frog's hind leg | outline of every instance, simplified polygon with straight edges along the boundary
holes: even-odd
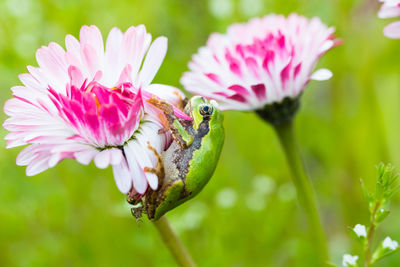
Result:
[[[147,142],[148,148],[150,150],[153,152],[157,160],[157,165],[155,168],[145,167],[144,170],[146,172],[153,173],[157,175],[158,179],[158,189],[161,188],[165,175],[164,166],[162,157],[157,151],[150,143],[151,142]]]

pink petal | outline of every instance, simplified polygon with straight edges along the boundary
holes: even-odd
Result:
[[[37,145],[30,145],[21,151],[18,155],[16,160],[16,164],[20,166],[28,165],[31,161],[32,162],[35,157],[35,151],[33,150],[37,149]]]
[[[111,148],[110,151],[110,164],[114,165],[118,165],[123,160],[123,156],[122,151],[121,149],[113,148]]]
[[[131,172],[125,159],[123,159],[118,163],[120,164],[113,165],[113,173],[116,184],[121,193],[126,194],[131,190],[132,185],[132,181]]]
[[[263,101],[266,97],[266,88],[264,84],[262,83],[260,84],[252,85],[251,87],[253,91],[258,99],[258,100]]]
[[[88,44],[84,44],[86,45],[82,45],[81,50],[81,57],[84,63],[87,67],[90,75],[89,79],[92,80],[94,76],[99,68],[99,59],[94,48],[90,45]]]
[[[92,147],[88,146],[87,150],[83,150],[78,152],[75,152],[74,155],[75,159],[80,163],[84,165],[88,165],[93,158],[99,153],[99,150],[96,149]]]
[[[158,37],[152,44],[150,47],[140,72],[140,80],[139,84],[144,87],[150,84],[157,72],[161,65],[166,54],[167,49],[168,41],[166,37]]]
[[[311,75],[311,79],[314,80],[320,81],[329,80],[333,75],[331,71],[327,69],[320,69],[316,71]]]
[[[147,188],[147,181],[144,172],[143,168],[138,164],[138,160],[136,154],[135,156],[135,151],[141,148],[136,145],[134,140],[129,142],[128,143],[128,144],[124,146],[124,150],[126,158],[133,180],[133,185],[136,191],[140,194],[144,194]]]
[[[178,105],[179,101],[185,99],[186,96],[179,89],[175,87],[161,84],[151,84],[145,88],[145,90],[153,95],[154,95],[161,99],[165,100],[170,103],[174,105]]]
[[[388,25],[384,28],[384,35],[388,37],[389,38],[396,39],[400,39],[400,21],[396,21]]]
[[[67,67],[64,60],[65,54],[64,50],[61,55],[47,47],[43,47],[37,50],[36,54],[36,58],[39,65],[44,71],[48,73],[51,79],[59,84],[63,85],[66,84],[68,76],[66,71]]]
[[[81,29],[80,32],[80,38],[81,44],[90,44],[90,45],[94,50],[98,59],[102,58],[104,53],[104,46],[102,36],[100,31],[97,27],[93,25],[89,26],[84,25]]]
[[[74,66],[70,66],[68,69],[68,73],[70,78],[70,82],[71,86],[81,87],[84,81],[84,78],[81,72],[78,68]]]
[[[240,85],[237,84],[233,85],[227,88],[235,92],[240,95],[244,96],[248,96],[249,94],[248,90],[244,87]]]
[[[47,156],[38,156],[27,166],[26,171],[26,175],[29,176],[33,176],[42,172],[49,168]]]
[[[101,169],[103,169],[107,168],[110,163],[110,151],[107,149],[106,149],[102,151],[98,153],[97,153],[94,159],[94,162],[97,167]]]

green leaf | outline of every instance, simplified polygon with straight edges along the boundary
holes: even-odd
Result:
[[[377,223],[381,223],[390,213],[390,211],[388,210],[384,210],[386,209],[382,208],[380,209],[379,209],[375,216],[375,222]]]
[[[364,197],[367,202],[368,206],[370,206],[374,198],[372,194],[367,190],[365,185],[362,179],[360,179],[360,181],[362,192]]]

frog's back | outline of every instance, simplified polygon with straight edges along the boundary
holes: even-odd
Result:
[[[184,184],[184,191],[181,197],[192,197],[198,193],[208,181],[211,177],[215,169],[222,148],[224,131],[222,125],[218,125],[217,128],[209,128],[208,122],[205,121],[200,124],[198,129],[194,132],[193,128],[189,129],[194,136],[193,142],[187,149],[182,149],[180,145],[174,141],[163,156],[165,169],[165,178],[164,182],[168,184],[177,179],[182,180]],[[223,136],[221,138],[213,138],[213,135]],[[197,176],[193,179],[188,179],[188,176]]]

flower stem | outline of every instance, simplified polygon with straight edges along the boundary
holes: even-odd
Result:
[[[379,208],[380,204],[379,202],[377,203],[376,203],[371,213],[371,224],[368,230],[366,243],[365,244],[365,259],[364,266],[367,267],[371,266],[371,248],[373,236],[375,232],[376,226],[375,220],[376,214]]]
[[[296,188],[297,194],[301,205],[305,211],[309,221],[310,231],[312,236],[320,266],[323,266],[328,260],[328,254],[325,236],[322,227],[316,203],[314,191],[310,180],[305,171],[303,163],[299,153],[293,129],[293,122],[292,121],[279,125],[274,125],[275,130],[279,138],[282,147],[286,156],[286,159],[289,166],[293,182]]]
[[[153,221],[153,223],[159,232],[164,243],[170,251],[178,265],[184,267],[192,267],[196,266],[193,260],[181,241],[178,237],[173,231],[166,217],[162,216],[159,220]]]

